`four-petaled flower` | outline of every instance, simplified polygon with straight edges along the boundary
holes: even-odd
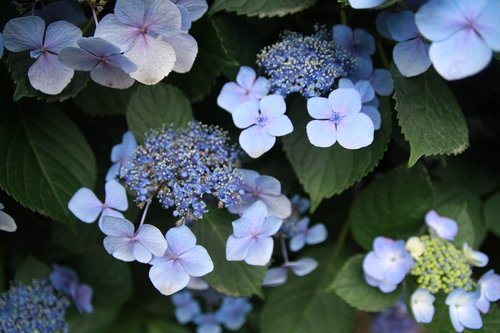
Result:
[[[426,225],[429,227],[431,234],[436,235],[441,238],[445,240],[453,241],[455,237],[458,232],[458,227],[457,223],[453,220],[449,218],[438,215],[436,211],[432,210],[426,214],[425,219]]]
[[[175,306],[175,316],[178,322],[182,324],[187,324],[195,318],[201,313],[201,309],[199,303],[193,298],[192,294],[188,291],[181,291],[172,295],[172,301]]]
[[[355,29],[354,31],[349,27],[345,25],[340,24],[333,27],[333,39],[337,44],[342,46],[345,50],[351,53],[356,59],[357,62],[360,57],[369,58],[374,54],[376,49],[375,44],[375,40],[373,36],[363,29]]]
[[[412,311],[414,315],[416,321],[420,323],[429,323],[431,322],[435,312],[435,309],[433,304],[435,300],[435,296],[432,295],[427,289],[423,288],[418,288],[412,295],[410,301]]]
[[[252,306],[246,298],[228,297],[224,297],[219,309],[216,313],[216,316],[219,322],[223,324],[226,328],[230,330],[235,331],[239,330],[243,325],[245,323],[247,314],[252,310]]]
[[[479,298],[479,293],[475,292],[467,292],[462,289],[454,289],[447,297],[445,302],[449,307],[449,313],[452,324],[454,328],[457,332],[463,332],[465,328],[478,329],[483,325],[479,310],[476,306],[476,303]]]
[[[480,292],[480,296],[476,303],[477,308],[483,313],[487,313],[490,308],[490,302],[497,302],[500,298],[500,275],[495,274],[493,270],[490,270],[482,276],[478,282],[478,291]]]
[[[194,319],[194,323],[198,325],[196,332],[199,333],[221,333],[222,331],[222,327],[220,326],[220,322],[218,318],[217,317],[216,313],[204,313],[206,314],[201,314]]]
[[[303,248],[306,244],[313,245],[318,244],[326,240],[328,232],[324,224],[319,223],[310,228],[308,227],[310,220],[308,217],[304,217],[297,223],[294,236],[290,239],[290,250],[296,252]]]

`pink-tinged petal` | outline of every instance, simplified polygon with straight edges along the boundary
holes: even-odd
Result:
[[[148,29],[148,33],[155,35],[156,34],[166,37],[176,36],[181,30],[181,25],[182,21],[181,14],[176,5],[169,1],[147,0],[143,0],[145,5],[144,22]]]
[[[247,90],[241,87],[235,82],[227,82],[223,87],[217,99],[217,105],[227,111],[231,113],[240,105],[245,102],[251,100],[256,100],[249,95]]]
[[[179,257],[179,259],[186,273],[187,273],[191,276],[200,277],[205,275],[213,271],[214,267],[213,263],[206,249],[200,245],[196,245],[194,248],[186,252]]]
[[[337,138],[337,131],[334,122],[327,120],[313,120],[308,123],[306,129],[308,138],[312,145],[325,148],[332,146],[336,142]]]
[[[236,79],[236,83],[237,81],[238,85],[246,89],[246,90],[250,90],[252,87],[256,79],[256,74],[252,67],[245,66],[241,66],[238,73]]]
[[[362,103],[366,103],[374,99],[375,97],[375,92],[369,80],[361,80],[357,82],[356,81],[355,88],[359,92],[361,99]]]
[[[253,239],[249,237],[245,238],[237,238],[231,235],[228,239],[226,245],[226,260],[231,261],[240,261],[244,260],[247,256],[250,248],[250,244]]]
[[[126,56],[138,66],[137,71],[130,73],[131,77],[144,84],[151,85],[156,84],[169,74],[173,68],[176,60],[175,50],[168,44],[163,41],[144,34],[141,38],[136,39],[135,43],[131,49],[124,54]]]
[[[269,215],[271,216],[266,217],[266,218],[260,229],[259,233],[259,237],[270,237],[276,234],[279,230],[283,222],[283,220],[275,216]]]
[[[260,99],[267,95],[269,91],[268,82],[268,80],[264,77],[258,77],[249,91],[249,94],[258,99]]]
[[[420,38],[414,39],[398,43],[393,50],[393,57],[396,65],[401,74],[407,77],[411,77],[419,75],[423,73],[432,65],[428,53],[428,45]]]
[[[191,21],[195,21],[202,17],[205,12],[206,12],[208,8],[208,3],[204,0],[176,0],[176,4],[180,5],[186,8],[189,12]]]
[[[276,137],[271,135],[266,128],[259,125],[255,125],[242,131],[239,137],[239,142],[244,151],[252,158],[257,158],[271,149],[274,145],[276,141]]]
[[[278,117],[284,114],[286,110],[286,104],[284,100],[283,96],[274,94],[275,95],[270,95],[263,97],[260,101],[260,109],[262,114],[268,118]]]
[[[105,63],[100,63],[90,72],[90,76],[93,81],[101,85],[105,86],[109,88],[120,89],[127,89],[133,85],[135,81],[129,74],[125,73],[122,69],[109,65]]]
[[[260,194],[259,197],[262,201],[264,201],[267,207],[269,215],[273,215],[282,219],[287,218],[291,215],[292,211],[292,206],[290,201],[285,195],[281,194],[276,196],[274,195]]]
[[[7,22],[3,30],[4,44],[6,49],[12,52],[19,52],[36,49],[40,48],[43,44],[43,38],[45,30],[45,23],[43,19],[37,16],[28,16],[24,17],[15,18]]]
[[[153,256],[151,252],[144,246],[140,243],[136,241],[132,241],[133,247],[133,254],[136,261],[143,263],[149,263],[152,259]]]
[[[304,258],[295,262],[291,262],[286,266],[290,269],[298,276],[304,276],[310,273],[315,270],[318,266],[318,262],[315,260],[311,258]]]
[[[86,188],[81,188],[75,193],[68,203],[68,209],[80,220],[87,223],[91,223],[96,221],[103,208],[103,204],[95,195],[90,189]]]
[[[290,250],[294,252],[296,252],[300,250],[305,246],[306,242],[306,238],[304,234],[297,234],[291,238],[290,245]]]
[[[0,230],[7,232],[14,232],[17,230],[17,226],[14,220],[11,216],[6,213],[2,211],[0,211]]]
[[[312,245],[321,243],[322,242],[326,240],[328,233],[326,228],[324,224],[318,223],[309,229],[307,233],[307,243]]]
[[[126,52],[133,46],[137,39],[141,38],[142,34],[138,28],[122,24],[124,23],[119,22],[114,14],[108,14],[100,21],[95,31],[94,36],[101,38],[115,45],[120,48],[122,52]]]
[[[190,278],[178,260],[170,260],[160,264],[154,265],[150,268],[149,275],[150,280],[157,290],[158,290],[164,295],[168,296],[186,287],[188,283]]]
[[[176,55],[176,60],[173,69],[174,72],[185,73],[189,71],[192,67],[196,58],[198,51],[198,45],[195,39],[190,35],[186,33],[182,32],[172,37],[164,37],[163,40],[173,47]]]
[[[369,106],[363,106],[361,110],[361,113],[365,114],[370,118],[374,125],[374,129],[376,130],[380,129],[381,125],[381,117],[380,113],[376,107],[367,105]]]
[[[276,268],[272,268],[267,271],[262,283],[263,286],[268,287],[273,287],[281,285],[286,282],[287,278],[287,269],[284,267],[280,267]]]
[[[91,302],[93,295],[93,291],[91,287],[85,284],[80,284],[75,287],[72,292],[72,298],[77,308],[80,313],[93,313],[93,308]]]
[[[433,209],[426,214],[425,219],[427,226],[431,229],[432,233],[443,239],[453,241],[458,232],[458,226],[456,222],[452,219],[445,217],[439,216]]]
[[[276,136],[283,136],[293,132],[293,125],[290,119],[285,115],[283,115],[278,117],[270,118],[266,121],[266,127],[271,135]]]
[[[129,221],[125,219],[112,216],[105,216],[100,226],[102,232],[108,236],[133,238],[135,233],[135,228],[133,224]]]
[[[332,109],[330,103],[328,99],[323,97],[311,97],[307,102],[307,109],[309,114],[312,118],[319,119],[329,119],[332,115]],[[340,79],[343,80],[348,80],[346,79]]]
[[[59,62],[56,55],[49,53],[42,53],[31,67],[29,68],[28,73],[29,80],[33,88],[50,95],[56,95],[62,92],[65,87],[69,84],[74,74],[74,70],[64,66]]]
[[[272,237],[263,237],[261,238],[252,238],[250,242],[248,253],[244,261],[250,265],[263,266],[269,263],[272,255],[274,243]]]
[[[92,54],[82,49],[74,47],[67,47],[59,52],[57,59],[65,66],[71,68],[75,70],[84,71],[91,71],[100,61]]]
[[[256,191],[260,194],[266,194],[276,196],[281,194],[281,185],[279,181],[275,178],[271,176],[263,175],[262,176],[258,176],[255,180],[255,187]]]
[[[139,28],[143,25],[144,21],[145,9],[145,3],[141,0],[117,0],[114,10],[116,18],[122,23],[130,26]],[[100,21],[99,25],[102,23]]]
[[[259,228],[262,222],[263,222],[265,218],[268,214],[268,210],[266,204],[263,202],[259,200],[260,201],[257,201],[253,204],[247,209],[245,211],[242,216],[244,218],[249,220],[253,222],[258,220],[258,224]]]
[[[420,7],[415,16],[416,25],[421,33],[428,39],[432,41],[441,41],[448,38],[463,28],[466,21],[460,8],[459,1],[437,0],[429,1],[427,3]]]
[[[476,74],[488,65],[492,56],[492,51],[486,43],[472,30],[464,29],[445,40],[440,42],[435,42],[430,45],[429,56],[437,72],[443,77],[448,80],[452,80],[461,79]]]
[[[361,99],[359,92],[355,89],[349,88],[340,88],[331,92],[328,98],[332,110],[342,116],[346,116],[358,113],[361,109],[362,104]]]
[[[186,226],[180,226],[169,229],[166,234],[166,238],[168,247],[172,252],[173,254],[178,256],[190,250],[196,246],[196,238],[192,231]]]
[[[340,25],[335,25],[333,28],[333,38],[335,42],[335,43],[340,45],[345,49],[350,52],[352,51],[353,43],[353,32],[351,28],[345,25],[338,24]]]
[[[357,149],[368,146],[373,142],[374,136],[374,124],[368,116],[362,113],[358,113],[345,117],[337,126],[337,139],[340,145],[348,149]]]
[[[149,252],[158,257],[163,256],[167,248],[167,241],[158,228],[152,225],[144,224],[139,227],[135,236],[135,240],[139,243],[143,245]]]
[[[394,14],[390,16],[387,20],[387,25],[391,35],[393,39],[400,42],[409,40],[418,37],[419,33],[418,29],[415,23],[415,15],[412,11],[406,10]]]
[[[118,54],[113,54],[108,56],[106,59],[106,64],[112,67],[115,67],[121,70],[126,73],[129,73],[134,71],[137,70],[137,66],[129,59],[121,54],[117,53]]]
[[[79,28],[72,24],[68,22],[64,21],[56,21],[48,26],[45,33],[44,46],[47,50],[57,54],[64,48],[69,47],[77,47],[77,42],[82,36],[82,32]]]
[[[232,118],[234,123],[236,127],[243,129],[253,125],[256,123],[259,117],[259,104],[257,100],[250,100],[245,102],[244,102],[236,107],[232,112]]]
[[[128,204],[126,192],[125,188],[117,180],[111,180],[105,183],[105,192],[106,196],[105,202],[105,206],[119,210],[124,211],[128,209]]]
[[[127,237],[122,237],[106,236],[103,241],[103,245],[107,252],[117,259],[127,262],[135,261],[133,241]]]
[[[500,18],[500,1],[489,1],[487,5],[475,22],[475,28],[490,47],[495,51],[500,52]]]

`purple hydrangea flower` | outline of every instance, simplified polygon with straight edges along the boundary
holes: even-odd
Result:
[[[414,264],[413,257],[405,250],[405,242],[402,240],[395,241],[391,239],[383,237],[377,237],[373,243],[374,250],[368,253],[363,262],[363,268],[366,282],[371,286],[379,288],[383,293],[389,293],[395,290],[398,284],[402,282],[408,272],[410,271]]]
[[[391,15],[387,20],[387,26],[393,39],[398,41],[393,50],[393,57],[396,65],[401,74],[407,77],[416,76],[425,72],[430,67],[431,63],[428,53],[428,44],[421,35],[415,23],[415,14],[410,11],[404,11]]]
[[[350,4],[352,8],[359,9],[364,9],[373,8],[381,5],[387,0],[349,0],[349,4]]]
[[[175,4],[181,13],[182,21],[181,27],[182,31],[187,31],[191,28],[191,23],[201,18],[208,8],[208,3],[204,0],[169,0]]]
[[[75,46],[78,39],[83,35],[79,28],[68,22],[64,21],[59,21],[52,23],[45,30],[45,23],[43,19],[37,16],[27,16],[13,19],[7,22],[3,31],[5,48],[13,52],[17,52],[30,51],[30,55],[35,61],[28,71],[28,77],[31,84],[34,88],[46,94],[55,95],[59,94],[70,82],[74,74],[74,70],[65,66],[58,60],[57,55],[61,50],[67,47]]]
[[[285,263],[280,267],[272,268],[267,271],[262,284],[263,286],[272,287],[278,286],[286,282],[287,278],[287,274],[290,269],[295,275],[300,276],[304,276],[310,273],[316,269],[318,265],[317,261],[311,258],[304,258],[297,261],[293,261]]]
[[[429,323],[432,321],[435,311],[434,305],[435,297],[427,289],[423,288],[418,288],[412,295],[410,301],[412,311],[414,315],[416,321],[420,323]]]
[[[458,232],[458,226],[456,222],[452,219],[438,215],[436,211],[432,210],[426,214],[425,219],[426,224],[430,228],[431,234],[436,235],[440,238],[446,240],[453,241]]]
[[[214,313],[206,313],[198,316],[194,319],[194,321],[198,326],[196,332],[199,333],[220,333],[222,332],[222,328],[216,314]]]
[[[111,151],[111,161],[113,164],[108,171],[106,175],[106,180],[115,179],[119,174],[120,169],[134,152],[137,147],[137,142],[132,132],[128,131],[123,134],[122,138],[122,142],[114,146]]]
[[[199,303],[193,298],[192,294],[188,291],[181,291],[172,295],[172,301],[175,306],[175,316],[177,320],[181,324],[186,324],[190,322],[199,315],[201,314],[201,309]]]
[[[374,129],[376,130],[380,129],[381,125],[381,117],[380,113],[378,109],[378,100],[375,94],[375,92],[369,80],[360,80],[354,84],[351,80],[346,78],[339,79],[338,88],[352,88],[356,89],[359,93],[361,98],[362,107],[360,112],[366,114],[372,121],[374,125]]]
[[[161,257],[167,248],[167,243],[160,230],[155,226],[147,224],[141,224],[136,232],[134,225],[129,221],[125,219],[112,216],[105,216],[102,222],[101,229],[106,236],[103,242],[106,251],[114,257],[120,260],[128,262],[136,260],[142,263],[149,263],[153,256]]]
[[[290,247],[291,251],[297,252],[305,246],[305,244],[312,245],[318,244],[326,240],[328,233],[326,228],[324,224],[319,223],[310,228],[308,227],[310,220],[307,216],[298,222],[296,226],[294,234],[290,241]]]
[[[93,291],[91,287],[86,284],[80,284],[78,276],[74,270],[68,267],[55,264],[53,266],[53,270],[49,277],[52,286],[57,290],[71,297],[80,313],[93,313],[93,308],[92,303]]]
[[[149,277],[155,287],[164,295],[170,295],[186,287],[190,279],[190,276],[201,277],[213,271],[213,263],[208,253],[204,247],[196,244],[196,237],[187,226],[178,226],[170,229],[165,235],[168,245],[168,247],[163,256],[159,257],[154,257],[150,263],[152,266],[149,272]]]
[[[90,76],[93,81],[97,83],[111,88],[124,89],[129,88],[135,81],[128,74],[137,70],[137,66],[130,60],[122,54],[120,49],[111,43],[99,37],[80,38],[77,43],[80,48],[74,47],[68,47],[62,50],[58,56],[58,60],[64,65],[75,70],[82,71],[90,71]]]
[[[284,114],[286,110],[286,105],[284,99],[281,95],[269,95],[262,98],[259,103],[255,101],[247,101],[236,108],[232,113],[233,121],[238,128],[244,129],[239,136],[239,142],[242,148],[253,158],[257,158],[272,148],[276,141],[276,137],[287,135],[293,131],[293,126],[289,118]]]
[[[3,204],[0,203],[0,230],[8,232],[14,232],[17,230],[17,226],[13,218],[8,214],[2,211],[4,208]]]
[[[347,51],[351,53],[355,59],[364,58],[370,58],[375,52],[376,48],[375,44],[375,40],[372,35],[363,29],[355,29],[354,31],[349,27],[345,25],[339,24],[334,26],[332,31],[333,35],[333,39],[337,44],[341,46]]]
[[[227,296],[223,298],[223,299],[219,309],[216,313],[216,316],[219,322],[223,324],[226,328],[230,330],[235,331],[239,330],[244,324],[246,320],[246,317],[253,307],[252,306],[248,299],[240,297],[231,297]]]
[[[240,67],[240,68],[236,78],[236,82],[229,82],[224,85],[217,99],[218,106],[231,113],[240,105],[248,101],[258,101],[268,94],[269,91],[268,86],[268,81],[264,76],[257,77],[255,72],[251,67],[245,66]]]
[[[321,147],[329,147],[338,141],[341,146],[348,149],[357,149],[368,146],[373,142],[374,134],[374,125],[370,118],[365,114],[360,112],[362,104],[360,95],[357,90],[350,88],[340,88],[331,92],[328,98],[320,97],[313,97],[307,101],[307,108],[310,115],[317,120],[313,120],[308,123],[306,128],[309,140],[314,146]]]
[[[95,222],[100,214],[99,225],[101,225],[103,216],[113,216],[123,218],[123,214],[118,211],[126,211],[128,208],[128,203],[125,188],[120,183],[115,180],[106,181],[105,188],[105,200],[103,204],[90,189],[85,187],[78,190],[73,196],[68,203],[68,208],[81,222],[90,223]]]
[[[291,213],[291,202],[286,196],[281,193],[281,183],[275,178],[270,176],[262,175],[255,171],[244,169],[239,169],[240,174],[242,175],[243,183],[240,189],[244,192],[241,196],[241,199],[239,203],[228,207],[228,210],[232,213],[241,215],[249,207],[258,200],[262,201],[267,207],[269,215],[273,215],[282,218],[287,218]]]
[[[479,251],[476,251],[469,247],[467,243],[463,243],[463,253],[465,258],[468,263],[474,266],[479,267],[484,267],[488,264],[489,259],[487,255]]]
[[[476,74],[487,66],[491,59],[494,51],[500,51],[500,2],[495,0],[474,1],[464,0],[449,1],[445,0],[431,0],[420,7],[416,14],[416,23],[422,35],[432,42],[429,51],[430,60],[439,74],[447,80],[461,79]]]
[[[483,325],[479,310],[476,306],[476,303],[480,295],[476,292],[467,292],[462,289],[454,289],[447,297],[445,302],[449,307],[449,313],[452,324],[454,328],[457,332],[463,332],[465,328],[476,329],[480,329]]]
[[[233,222],[233,234],[228,238],[226,246],[226,259],[230,261],[239,261],[243,260],[250,265],[264,266],[270,261],[274,245],[272,236],[277,233],[283,221],[275,216],[269,216],[267,206],[261,201],[257,201],[244,212],[240,219]]]
[[[483,313],[487,313],[490,308],[490,302],[497,302],[500,298],[500,275],[495,274],[493,270],[490,270],[482,276],[478,282],[478,291],[480,292],[480,296],[476,303],[477,308]]]

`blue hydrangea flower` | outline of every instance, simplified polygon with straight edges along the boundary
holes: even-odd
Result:
[[[349,0],[349,4],[350,4],[352,8],[359,9],[364,9],[373,8],[381,5],[387,0]]]
[[[216,316],[219,322],[223,324],[226,328],[230,330],[235,331],[239,330],[244,324],[246,320],[246,317],[253,307],[247,298],[237,297],[231,297],[227,296],[223,298],[223,299],[219,309],[216,313]]]
[[[180,226],[169,229],[165,236],[167,241],[168,247],[163,256],[159,257],[154,257],[150,263],[152,266],[149,272],[149,277],[154,286],[164,295],[170,295],[186,287],[190,279],[190,276],[201,277],[213,271],[213,263],[208,253],[204,247],[196,244],[196,237],[187,226]]]
[[[308,217],[305,217],[299,221],[296,226],[294,235],[291,237],[290,244],[290,250],[296,252],[303,248],[305,244],[312,245],[318,244],[326,240],[328,233],[326,228],[324,224],[320,223],[315,224],[313,227],[309,228],[309,224],[310,220]]]
[[[286,282],[287,278],[287,274],[290,269],[295,275],[300,276],[304,276],[310,273],[316,269],[318,265],[317,261],[311,258],[303,258],[296,261],[291,261],[284,264],[280,267],[272,268],[267,271],[263,281],[262,285],[268,287],[273,287],[278,286]]]
[[[363,264],[363,268],[366,282],[371,286],[379,288],[383,293],[389,293],[395,290],[398,284],[402,282],[406,275],[414,265],[413,257],[405,250],[405,242],[402,240],[395,241],[391,239],[383,237],[377,237],[373,243],[374,250],[368,253],[364,259]]]
[[[270,261],[274,244],[272,236],[277,233],[283,221],[275,216],[269,216],[266,205],[261,201],[257,201],[244,212],[240,219],[233,222],[233,234],[228,238],[226,246],[226,259],[230,261],[239,261],[243,260],[250,265],[264,266]]]
[[[187,31],[191,28],[191,23],[201,18],[208,8],[208,3],[204,0],[169,0],[176,5],[179,10],[181,14],[182,20],[181,27],[182,31]]]
[[[369,80],[360,80],[354,84],[351,80],[346,78],[339,79],[338,88],[352,88],[357,90],[361,97],[362,107],[360,112],[366,114],[372,121],[374,125],[374,129],[376,130],[380,129],[381,125],[381,117],[380,113],[378,109],[378,100],[375,94],[375,92]]]
[[[4,208],[3,204],[0,203],[0,230],[8,232],[14,232],[17,230],[17,226],[13,218],[8,214],[1,210],[5,209]]]
[[[120,143],[112,147],[110,159],[113,163],[106,175],[106,181],[116,178],[119,174],[120,169],[122,166],[134,152],[137,147],[137,142],[132,132],[128,131],[123,134],[121,143]]]
[[[263,49],[258,56],[257,62],[269,79],[269,84],[271,93],[285,96],[291,93],[298,92],[307,98],[321,95],[330,90],[336,78],[348,76],[353,68],[354,60],[350,54],[332,40],[326,28],[321,28],[314,34],[307,36],[295,32],[285,31],[280,35],[280,41]]]
[[[399,301],[396,305],[387,309],[382,312],[375,315],[372,321],[370,333],[417,333],[421,332],[421,328],[409,314],[406,307],[405,303],[403,301]]]
[[[161,204],[165,209],[174,208],[173,215],[177,217],[189,220],[201,219],[207,210],[204,196],[212,196],[219,200],[219,206],[232,205],[238,202],[240,197],[241,177],[237,169],[240,163],[237,157],[239,151],[228,143],[227,134],[215,126],[209,126],[193,122],[186,128],[165,127],[148,132],[144,143],[138,147],[128,161],[121,167],[120,177],[128,188],[135,194],[135,201],[141,206],[156,196]]]
[[[434,305],[435,297],[427,289],[423,288],[418,288],[412,295],[410,301],[412,311],[416,321],[420,323],[429,323],[432,321],[435,311]]]
[[[220,333],[222,332],[222,328],[216,314],[214,313],[206,313],[198,316],[194,319],[194,321],[198,326],[196,332],[199,333]]]
[[[463,332],[465,328],[476,329],[480,329],[483,325],[479,310],[476,306],[476,303],[479,298],[479,293],[475,292],[467,292],[462,289],[454,289],[447,297],[445,302],[449,307],[449,313],[452,324],[454,328],[457,332]]]
[[[410,11],[403,11],[398,13],[394,14],[387,18],[387,26],[393,39],[398,41],[393,50],[393,57],[396,65],[401,74],[407,77],[417,76],[423,73],[430,67],[431,63],[428,53],[428,44],[420,33],[415,23],[415,14]]]
[[[491,59],[494,51],[500,51],[500,2],[493,0],[478,1],[460,0],[455,1],[439,0],[431,0],[421,6],[416,15],[416,23],[421,33],[432,42],[429,51],[430,59],[436,70],[441,76],[448,80],[461,79],[476,74],[487,66]]]
[[[340,88],[331,92],[328,98],[320,97],[313,97],[307,101],[307,108],[309,113],[315,120],[310,121],[307,125],[306,129],[309,140],[314,146],[321,147],[329,147],[338,141],[341,146],[348,149],[357,149],[368,146],[373,142],[374,134],[374,125],[370,118],[365,114],[360,112],[362,104],[360,95],[357,90],[350,88]]]
[[[3,292],[0,296],[0,331],[12,333],[39,332],[55,333],[58,332],[68,332],[68,327],[65,318],[66,311],[70,304],[69,298],[59,293],[51,286],[49,281],[45,279],[43,280],[33,280],[31,284],[23,285],[12,285],[9,290]]]
[[[347,52],[351,53],[357,62],[359,58],[370,58],[375,52],[376,48],[375,44],[375,40],[372,35],[363,29],[355,29],[354,31],[349,27],[345,25],[340,24],[334,26],[332,31],[333,35],[333,39],[337,45],[342,46]]]
[[[188,291],[181,291],[172,295],[171,298],[175,306],[175,316],[178,322],[182,324],[186,324],[190,322],[199,315],[201,314],[201,309],[199,303],[193,298],[192,294]]]
[[[480,292],[480,296],[476,303],[477,308],[482,312],[487,313],[490,308],[490,302],[495,302],[500,300],[500,275],[495,274],[493,270],[490,270],[482,276],[478,282],[478,291]]]
[[[287,135],[293,131],[293,126],[289,118],[284,114],[286,110],[286,104],[282,95],[269,95],[262,98],[260,102],[252,101],[248,101],[238,106],[232,113],[233,121],[238,128],[244,129],[239,136],[239,142],[244,151],[250,156],[254,158],[258,158],[273,147],[276,141],[276,137]]]
[[[114,14],[109,14],[104,17],[96,28],[95,36],[105,39],[119,47],[126,57],[137,65],[138,69],[130,74],[132,78],[142,83],[151,85],[159,82],[172,71],[186,72],[191,68],[198,50],[196,41],[189,35],[181,31],[181,15],[179,10],[171,1],[155,0],[148,1],[140,0],[117,0],[115,7]]]
[[[239,169],[243,182],[240,191],[242,191],[240,203],[228,207],[229,212],[241,215],[249,207],[258,200],[262,201],[267,207],[269,215],[273,215],[282,218],[287,218],[291,213],[291,202],[286,196],[281,193],[281,183],[275,178],[270,176],[262,175],[255,171],[244,169]]]
[[[59,291],[72,298],[77,308],[80,313],[93,313],[93,308],[92,304],[93,290],[88,284],[80,284],[79,279],[75,271],[69,267],[53,264],[53,270],[49,277],[51,283],[54,288]]]
[[[488,264],[489,259],[487,255],[483,253],[478,251],[474,251],[471,247],[469,247],[467,243],[463,243],[463,253],[465,258],[468,263],[474,266],[479,267],[484,267]]]
[[[45,23],[43,19],[37,16],[27,16],[13,19],[7,22],[3,31],[5,48],[12,52],[17,52],[30,51],[30,55],[35,61],[28,71],[29,81],[34,88],[46,94],[55,95],[60,93],[70,82],[74,74],[74,70],[61,64],[57,58],[57,54],[66,47],[75,46],[78,39],[83,35],[79,28],[68,22],[64,21],[59,21],[52,23],[45,30]]]
[[[126,211],[128,208],[128,203],[125,188],[115,180],[106,181],[105,188],[105,199],[103,203],[97,198],[93,191],[85,187],[78,190],[73,196],[68,203],[68,208],[80,221],[87,223],[94,223],[100,215],[99,225],[101,225],[103,216],[113,216],[123,218],[123,214],[118,211]]]
[[[68,47],[62,50],[58,56],[58,60],[64,65],[69,68],[80,71],[90,71],[90,76],[93,81],[97,83],[111,88],[124,89],[129,88],[135,81],[130,77],[129,73],[136,71],[137,67],[134,63],[122,54],[120,48],[101,38],[97,37],[91,37],[87,38],[82,38],[77,41],[79,47]]]
[[[432,210],[426,214],[425,219],[426,224],[429,228],[432,235],[435,235],[445,240],[453,241],[458,232],[458,227],[457,223],[453,220],[449,218],[438,215],[436,211]]]
[[[141,224],[136,232],[134,225],[129,221],[125,219],[111,216],[105,216],[102,222],[101,229],[106,236],[103,242],[106,251],[114,257],[120,260],[128,262],[136,260],[142,263],[149,263],[153,256],[161,257],[165,252],[167,248],[167,243],[160,230],[155,226],[147,224]]]
[[[253,69],[247,66],[241,66],[236,78],[236,82],[229,82],[225,84],[217,98],[217,102],[218,106],[231,113],[239,106],[245,102],[250,101],[258,101],[268,94],[269,91],[268,86],[268,80],[263,76],[258,77]]]

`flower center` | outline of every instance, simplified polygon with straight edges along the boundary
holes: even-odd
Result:
[[[331,115],[330,120],[336,124],[339,124],[344,117],[340,114],[336,112],[332,112],[332,117]]]
[[[265,126],[268,118],[261,114],[260,113],[257,119],[256,124],[260,126]]]

